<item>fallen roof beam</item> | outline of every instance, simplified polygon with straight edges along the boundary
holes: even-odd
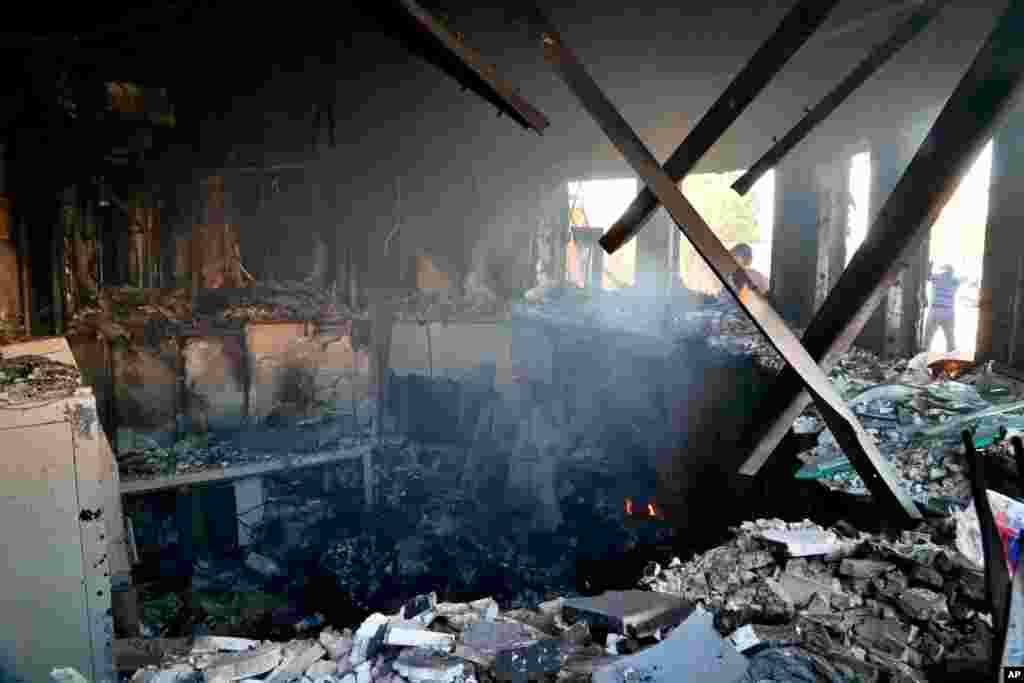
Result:
[[[760,178],[778,163],[816,127],[835,111],[850,95],[906,45],[924,30],[950,0],[931,0],[923,5],[906,21],[897,28],[888,39],[874,47],[866,58],[859,63],[849,74],[796,124],[792,129],[738,179],[732,184],[732,189],[744,196]]]
[[[543,36],[546,59],[636,172],[664,205],[680,229],[759,329],[795,371],[813,395],[826,423],[857,469],[887,518],[902,521],[920,518],[920,513],[911,499],[898,485],[898,477],[889,463],[882,458],[874,443],[833,387],[830,381],[802,346],[800,341],[762,295],[751,286],[745,271],[740,266],[681,192],[675,182],[661,166],[589,74],[571,50],[564,45],[557,31],[537,8],[538,21],[547,26]],[[734,285],[734,277],[740,280],[739,286]]]
[[[675,183],[682,180],[792,57],[807,41],[824,21],[839,0],[800,0],[787,14],[771,36],[755,53],[726,89],[665,163],[664,170]],[[637,235],[659,206],[659,201],[649,187],[645,187],[616,222],[599,241],[607,253],[612,254]]]
[[[519,95],[513,86],[501,78],[494,67],[486,63],[480,53],[466,45],[460,36],[451,31],[413,0],[365,0],[361,4],[381,21],[382,28],[392,34],[412,52],[441,69],[461,84],[496,106],[500,112],[509,116],[523,127],[541,133],[549,126],[548,118]]]
[[[1024,0],[1013,0],[994,28],[945,105],[910,164],[877,215],[865,239],[807,329],[802,343],[827,373],[840,355],[848,350],[879,303],[884,293],[896,280],[1013,103],[1024,76],[1024,42],[1018,38],[1024,31]],[[752,424],[765,426],[761,432],[749,434],[747,440],[752,452],[740,471],[754,476],[775,450],[796,419],[812,400],[803,390],[799,376],[787,367],[779,373],[771,399],[760,406],[758,419]]]

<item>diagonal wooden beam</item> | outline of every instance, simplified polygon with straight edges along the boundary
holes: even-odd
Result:
[[[673,181],[678,182],[684,178],[790,59],[807,41],[826,19],[839,0],[800,0],[787,14],[771,36],[755,53],[726,89],[665,163],[664,170]],[[650,188],[645,187],[616,222],[600,240],[601,246],[610,254],[618,250],[639,232],[661,204]]]
[[[780,140],[764,155],[759,159],[738,179],[733,183],[732,189],[744,196],[764,174],[776,165],[820,124],[881,67],[924,30],[950,0],[928,0],[884,41],[874,47],[868,55],[831,91],[816,105]]]
[[[894,283],[1008,111],[1017,97],[1024,75],[1024,0],[1012,0],[943,108],[905,172],[875,218],[867,236],[805,332],[802,343],[826,372],[851,346],[878,305],[886,290]],[[742,474],[755,475],[781,442],[800,413],[812,402],[797,374],[786,367],[780,372],[770,401],[758,407],[755,428],[745,439],[752,452],[740,470]]]
[[[682,194],[675,182],[661,166],[593,80],[571,50],[564,45],[558,32],[538,8],[537,20],[543,28],[545,56],[584,107],[668,211],[677,225],[759,329],[799,375],[821,411],[826,423],[848,455],[875,499],[889,518],[901,521],[920,518],[920,513],[911,499],[898,487],[898,477],[823,373],[794,334],[762,295],[752,287],[746,274],[699,214]]]

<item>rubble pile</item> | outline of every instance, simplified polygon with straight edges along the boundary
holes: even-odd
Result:
[[[494,681],[521,683],[537,680],[584,681],[611,680],[636,657],[671,654],[679,647],[677,642],[658,643],[676,630],[685,631],[708,614],[700,610],[695,612],[677,598],[636,590],[609,594],[592,599],[552,599],[533,608],[501,611],[495,599],[485,598],[465,603],[439,602],[435,593],[420,595],[403,604],[396,614],[372,613],[356,630],[327,628],[317,635],[282,643],[221,636],[195,637],[188,652],[167,653],[160,667],[138,669],[131,680],[135,683],[250,680],[332,683],[488,683]],[[743,661],[730,645],[715,636],[721,650],[732,655],[731,666]]]
[[[10,358],[0,357],[0,406],[41,402],[65,398],[73,394],[82,384],[81,375],[77,368],[42,356],[26,355]]]
[[[682,563],[677,559],[667,568],[652,566],[643,582],[653,590],[681,596],[714,612],[716,629],[748,655],[765,646],[797,651],[821,672],[830,672],[825,680],[880,680],[927,681],[926,671],[976,667],[981,671],[990,663],[993,641],[991,618],[987,612],[984,573],[955,550],[948,522],[938,522],[893,537],[869,536],[842,522],[831,530],[806,522],[788,524],[777,519],[744,523],[729,544],[717,547]]]

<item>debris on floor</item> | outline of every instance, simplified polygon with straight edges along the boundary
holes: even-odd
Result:
[[[43,356],[25,355],[9,358],[0,356],[0,405],[15,405],[47,401],[69,397],[83,384],[79,370],[73,366],[62,363]]]
[[[938,680],[945,667],[988,667],[993,646],[993,635],[985,601],[984,574],[956,550],[951,521],[945,518],[893,537],[852,534],[849,526],[827,530],[807,522],[788,524],[777,519],[744,523],[731,542],[683,562],[676,561],[643,582],[654,590],[677,595],[714,613],[716,629],[751,659],[752,668],[761,670],[760,678],[789,666],[817,671],[818,678],[802,678],[793,672],[793,680],[850,680],[855,674],[868,681],[891,675],[892,680]],[[828,554],[793,557],[763,537],[790,532],[828,534],[842,539],[839,548]]]

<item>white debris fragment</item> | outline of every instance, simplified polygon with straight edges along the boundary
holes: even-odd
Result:
[[[375,650],[383,645],[384,630],[390,622],[390,618],[380,613],[375,613],[366,619],[354,635],[353,646],[349,658],[353,667],[357,667],[365,661],[376,654]]]
[[[298,651],[291,653],[267,680],[267,683],[291,683],[302,677],[305,672],[325,655],[326,651],[318,642],[300,644]]]
[[[241,652],[255,649],[260,646],[260,641],[242,638],[215,636],[202,636],[195,639],[191,650],[192,654],[199,654],[225,652]]]
[[[413,621],[394,622],[387,626],[385,641],[387,645],[396,646],[415,647],[443,652],[450,652],[454,650],[455,644],[454,636],[447,634],[434,632]]]
[[[332,660],[337,661],[349,655],[353,647],[353,639],[330,628],[322,631],[319,636],[319,641],[327,651],[327,656]]]
[[[88,683],[87,679],[80,673],[76,669],[68,667],[69,668],[56,668],[51,671],[50,676],[50,680],[54,683]]]

